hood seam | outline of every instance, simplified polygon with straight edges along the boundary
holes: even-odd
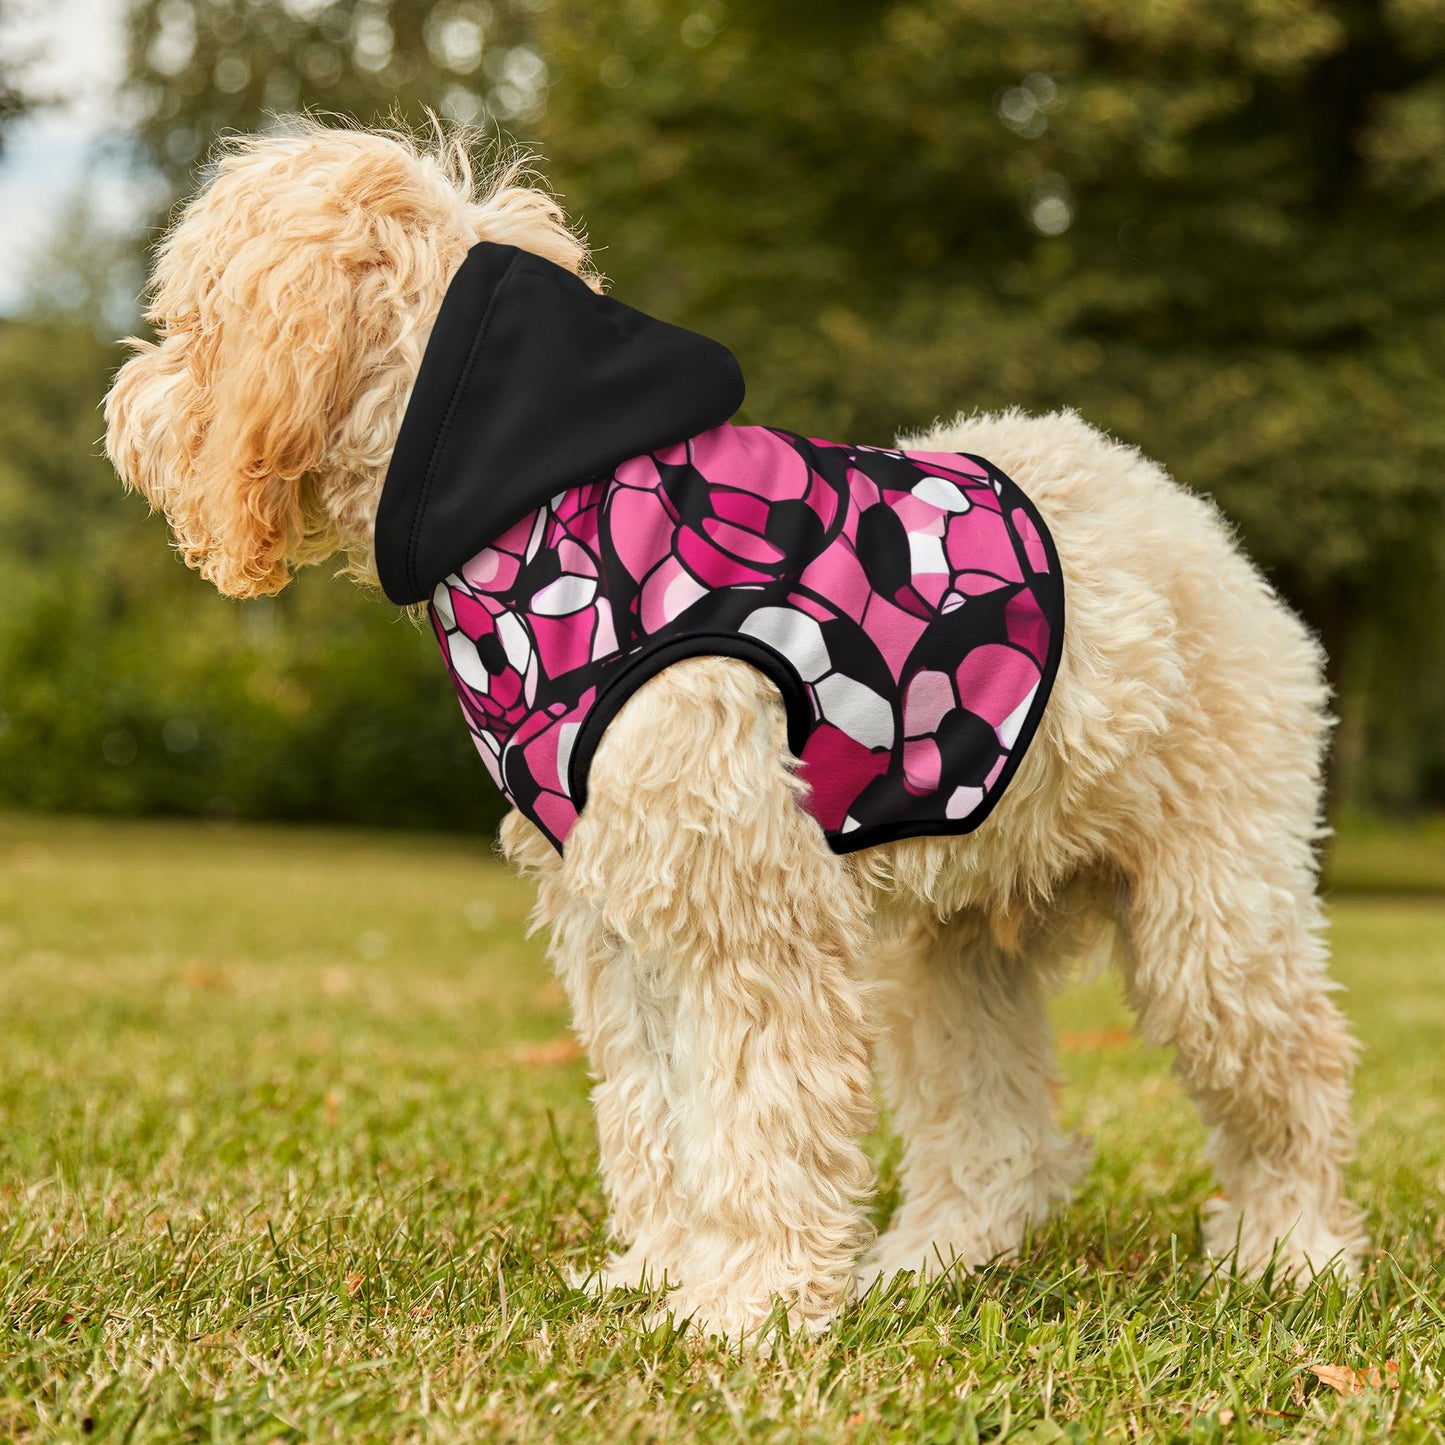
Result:
[[[498,280],[488,301],[463,367],[454,386],[442,424],[434,440],[413,517],[408,544],[406,571],[412,593],[425,593],[418,580],[417,558],[422,522],[430,492],[439,466],[439,459],[459,406],[459,402],[479,354],[500,297],[526,253],[519,251],[510,260],[502,275]]]

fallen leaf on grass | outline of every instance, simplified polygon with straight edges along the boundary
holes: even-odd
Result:
[[[1343,1395],[1360,1395],[1368,1388],[1399,1389],[1398,1362],[1392,1360],[1385,1363],[1383,1372],[1375,1367],[1364,1369],[1313,1363],[1308,1368],[1323,1384]]]
[[[344,1283],[347,1294],[353,1297],[358,1293],[365,1279],[364,1273],[354,1272],[346,1275]]]
[[[1127,1028],[1114,1027],[1105,1030],[1084,1032],[1063,1032],[1058,1035],[1057,1043],[1060,1049],[1067,1052],[1104,1051],[1126,1047],[1134,1042],[1134,1036]]]
[[[525,1067],[540,1067],[569,1063],[583,1056],[581,1046],[572,1035],[565,1035],[543,1042],[517,1045],[500,1055],[498,1062]]]
[[[338,967],[327,967],[321,971],[319,982],[322,993],[329,997],[339,997],[350,991],[353,985],[352,977],[345,969]]]
[[[230,990],[230,981],[223,971],[202,961],[192,961],[186,965],[182,973],[182,981],[189,987],[201,990],[217,992],[225,992]]]

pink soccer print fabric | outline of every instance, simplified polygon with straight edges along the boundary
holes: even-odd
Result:
[[[1041,716],[1062,647],[1063,594],[1052,544],[1034,506],[1010,480],[980,458],[841,445],[765,428],[724,425],[677,446],[631,459],[609,475],[563,492],[518,523],[437,587],[432,602],[433,623],[476,745],[496,783],[560,850],[584,803],[587,764],[607,722],[645,679],[682,656],[720,654],[749,660],[777,682],[788,710],[790,742],[810,790],[806,804],[840,853],[910,835],[967,832],[982,821],[1002,793]]]

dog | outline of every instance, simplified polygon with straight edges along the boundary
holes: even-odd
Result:
[[[590,1277],[593,1287],[665,1285],[665,1313],[730,1341],[757,1335],[781,1305],[795,1328],[822,1329],[859,1289],[909,1270],[927,1275],[1008,1258],[1081,1178],[1087,1151],[1054,1121],[1048,992],[1109,931],[1142,1037],[1175,1050],[1178,1073],[1204,1116],[1222,1197],[1205,1213],[1204,1246],[1248,1274],[1354,1273],[1366,1241],[1341,1179],[1351,1152],[1350,1083],[1355,1047],[1332,997],[1316,879],[1328,700],[1319,645],[1241,553],[1215,508],[1071,413],[965,415],[887,448],[840,448],[758,428],[725,430],[734,391],[725,351],[611,302],[556,202],[517,166],[477,177],[464,142],[301,123],[285,132],[230,141],[157,250],[148,314],[156,340],[135,342],[106,399],[107,451],[122,480],[165,513],[183,558],[228,597],[276,593],[299,566],[339,557],[349,575],[408,604],[489,539],[466,503],[485,509],[509,474],[447,494],[478,446],[500,467],[509,452],[488,430],[508,408],[551,396],[558,443],[584,449],[525,525],[567,547],[568,507],[629,483],[639,452],[654,491],[694,464],[705,434],[759,449],[759,467],[885,488],[908,465],[958,512],[962,493],[1009,516],[1037,585],[1012,584],[1040,641],[1026,747],[1012,725],[985,728],[995,788],[969,819],[906,835],[875,824],[849,842],[846,811],[820,821],[832,775],[798,750],[822,687],[751,612],[711,651],[694,636],[595,712],[585,784],[567,792],[558,742],[542,762],[508,771],[525,740],[486,711],[502,669],[536,664],[498,641],[497,553],[438,584],[430,610],[478,747],[515,804],[501,831],[504,855],[537,881],[537,911],[589,1060],[613,1253]],[[660,364],[622,371],[590,401],[549,377],[592,343],[568,339],[523,365],[556,308],[582,328],[636,329]],[[877,1239],[868,1220],[874,1064],[903,1147],[898,1211]],[[668,382],[670,345],[681,346],[697,386],[671,386],[670,437],[625,435],[630,415]],[[988,599],[934,596],[926,625],[945,643]],[[512,561],[545,544],[516,535]],[[684,603],[711,592],[690,576]],[[518,469],[547,466],[513,449]]]

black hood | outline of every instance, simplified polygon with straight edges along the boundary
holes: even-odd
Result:
[[[629,458],[685,440],[729,420],[742,403],[744,386],[736,360],[720,343],[664,323],[595,292],[564,268],[512,246],[483,242],[472,248],[449,286],[422,360],[387,474],[376,517],[375,550],[378,577],[389,599],[403,606],[429,597],[437,583],[558,492],[605,474]]]

